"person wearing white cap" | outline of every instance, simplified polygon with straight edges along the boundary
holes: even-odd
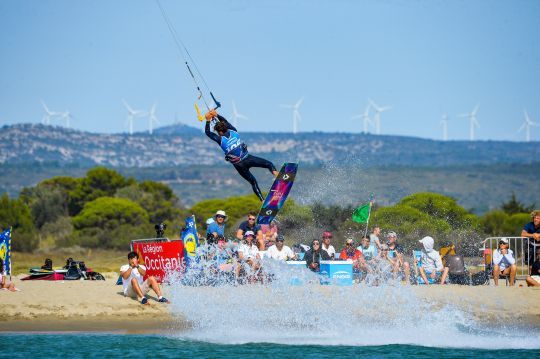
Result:
[[[260,259],[261,259],[258,247],[254,243],[254,239],[255,235],[253,231],[247,231],[244,235],[243,243],[239,246],[238,251],[238,258],[241,263],[247,263],[251,269],[252,272],[248,278],[249,281],[254,281],[256,272],[260,267]],[[246,269],[242,266],[237,266],[237,277],[239,277],[241,273],[241,269]]]
[[[434,240],[431,236],[426,236],[419,241],[423,246],[422,255],[420,260],[421,264],[419,268],[420,275],[423,280],[425,284],[430,284],[435,282],[440,279],[440,284],[444,284],[446,280],[448,274],[449,268],[443,266],[442,260],[440,254],[434,248]]]
[[[493,277],[495,286],[499,285],[498,284],[498,280],[500,275],[509,275],[509,285],[512,286],[514,285],[517,268],[513,254],[512,250],[509,247],[509,243],[507,238],[501,238],[499,242],[499,247],[494,251],[493,256]]]
[[[225,227],[225,223],[228,218],[224,210],[218,210],[214,217],[214,222],[210,223],[207,228],[207,241],[210,243],[217,241],[218,237],[224,237]]]

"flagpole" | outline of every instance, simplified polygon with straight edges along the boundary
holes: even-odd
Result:
[[[11,240],[12,228],[10,225],[10,230],[9,232],[10,234],[8,242],[8,246],[9,260],[9,267],[10,281],[12,281],[12,266],[11,255],[12,257],[11,248]]]
[[[366,229],[365,227],[364,236],[362,237],[366,237],[367,236],[368,226],[369,228],[369,223],[371,212],[373,202],[371,201],[370,200],[369,213],[368,211],[368,216],[366,224]]]

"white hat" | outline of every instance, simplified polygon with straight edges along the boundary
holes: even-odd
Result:
[[[501,243],[501,242],[505,244],[508,244],[509,242],[507,238],[506,237],[502,237],[504,238],[501,238],[499,242]]]
[[[222,216],[224,217],[224,221],[226,222],[228,218],[228,216],[227,216],[225,211],[221,210],[218,210],[215,215],[214,218],[216,218],[218,216]]]
[[[252,236],[254,237],[255,235],[253,231],[246,231],[244,235],[244,237]]]

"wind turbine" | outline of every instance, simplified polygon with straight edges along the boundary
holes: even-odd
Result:
[[[158,124],[160,123],[155,115],[156,103],[154,103],[149,113],[148,112],[149,128],[149,134],[152,134],[153,132],[153,123]]]
[[[476,127],[481,127],[476,119],[476,115],[478,111],[479,107],[478,103],[470,114],[463,114],[459,115],[459,117],[466,118],[468,118],[470,122],[470,140],[474,142],[474,128]]]
[[[518,129],[518,133],[525,129],[526,138],[526,142],[530,142],[530,127],[532,126],[536,126],[536,127],[540,126],[540,125],[534,122],[530,119],[528,114],[526,110],[524,110],[525,120],[525,121],[522,126]]]
[[[289,108],[293,110],[293,134],[296,134],[298,131],[298,122],[302,121],[301,120],[301,117],[299,112],[299,108],[302,103],[305,97],[301,97],[294,105],[281,105],[281,107],[285,108]]]
[[[369,101],[371,105],[374,109],[376,113],[375,114],[375,118],[376,134],[380,134],[380,114],[383,112],[388,110],[392,108],[391,106],[381,107],[378,106],[373,100],[369,99]]]
[[[446,114],[444,114],[440,123],[443,129],[443,140],[446,141],[448,140],[448,115]]]
[[[47,106],[43,100],[41,100],[42,105],[45,111],[45,114],[42,119],[42,123],[46,125],[50,125],[51,121],[51,119],[57,117],[61,117],[62,115],[62,113],[58,112],[54,112],[49,110]]]
[[[63,120],[65,120],[66,128],[70,128],[70,122],[73,117],[70,112],[71,111],[66,110],[66,111],[59,114],[60,118]]]
[[[369,112],[370,104],[368,104],[365,109],[364,113],[351,117],[351,119],[362,119],[363,121],[363,131],[364,133],[368,133],[370,124],[373,124],[370,118],[369,117]]]
[[[238,118],[239,119],[249,120],[247,119],[249,118],[237,112],[237,110],[234,100],[232,103],[232,108],[233,110],[232,115],[232,119],[234,127],[237,127],[238,122]]]
[[[123,98],[122,101],[128,112],[128,115],[126,121],[129,127],[129,134],[132,135],[133,133],[133,121],[134,119],[139,117],[143,117],[147,115],[148,114],[143,111],[137,110],[133,110],[129,105]]]

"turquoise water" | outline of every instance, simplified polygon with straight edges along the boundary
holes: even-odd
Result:
[[[168,336],[152,335],[92,334],[87,333],[71,334],[0,334],[3,349],[0,353],[0,358],[28,358],[32,357],[53,358],[108,358],[113,357],[136,358],[183,358],[187,357],[206,358],[234,357],[247,358],[279,358],[283,357],[324,358],[354,357],[359,358],[503,358],[532,358],[540,356],[540,350],[501,349],[497,350],[473,349],[451,349],[404,345],[360,346],[326,346],[304,345],[252,344],[229,345],[183,340]]]

